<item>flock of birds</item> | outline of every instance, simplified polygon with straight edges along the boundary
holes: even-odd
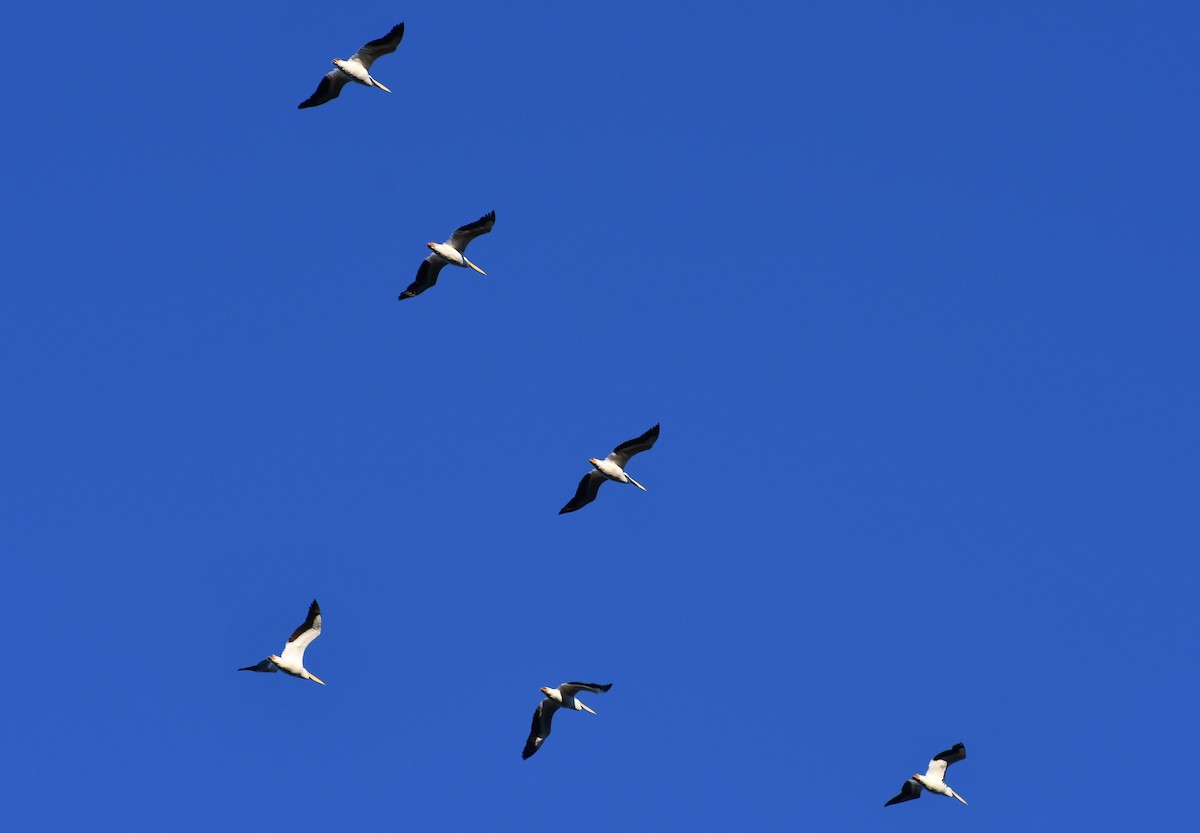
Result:
[[[348,59],[333,59],[334,68],[323,77],[314,93],[299,105],[300,109],[323,105],[338,97],[346,84],[351,82],[388,92],[392,91],[372,76],[369,71],[376,60],[395,51],[404,36],[404,22],[392,27],[387,35],[367,43]],[[435,285],[441,269],[447,265],[469,268],[486,275],[483,269],[466,258],[465,251],[472,240],[493,230],[497,215],[492,211],[475,221],[456,229],[448,240],[442,243],[429,242],[430,255],[423,260],[412,283],[398,296],[398,300],[413,298]],[[657,424],[640,436],[620,444],[605,459],[589,458],[592,469],[581,480],[574,495],[558,514],[575,512],[596,499],[600,485],[609,480],[632,485],[645,492],[645,487],[624,471],[632,456],[654,447],[661,427]],[[550,734],[553,716],[560,708],[597,714],[577,698],[580,692],[599,694],[609,691],[612,684],[563,682],[557,688],[541,687],[544,696],[535,709],[530,732],[521,756],[526,760],[540,749]],[[257,664],[237,670],[271,673],[279,671],[324,685],[323,681],[304,668],[304,651],[321,633],[322,616],[317,600],[312,600],[306,620],[290,635],[281,655],[272,654]],[[947,767],[966,758],[965,745],[959,743],[934,756],[924,775],[915,774],[903,784],[900,793],[884,804],[888,806],[919,798],[923,790],[968,803],[945,783]]]
[[[645,487],[627,474],[624,469],[633,455],[651,448],[659,436],[660,425],[656,425],[639,437],[620,444],[604,459],[588,458],[593,469],[584,475],[573,498],[560,510],[559,514],[576,511],[595,499],[600,485],[607,480],[633,485],[645,492]],[[303,666],[304,649],[321,634],[322,618],[318,602],[314,599],[310,606],[307,618],[291,635],[280,655],[272,654],[255,665],[243,667],[237,670],[270,673],[281,671],[290,675],[325,685],[324,681],[314,675]],[[577,699],[576,693],[584,691],[600,694],[608,691],[612,684],[565,682],[555,688],[543,687],[539,690],[545,695],[534,714],[531,730],[522,754],[524,760],[536,753],[550,733],[552,716],[560,707],[597,713]],[[436,247],[435,254],[424,262],[418,275],[418,282],[433,256],[438,256]],[[432,249],[438,244],[429,243]],[[489,216],[494,221],[494,213]]]

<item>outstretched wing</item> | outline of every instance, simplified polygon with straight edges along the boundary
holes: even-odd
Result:
[[[576,682],[561,683],[558,689],[564,696],[573,696],[580,691],[588,691],[594,693],[605,693],[611,688],[612,684],[603,684]]]
[[[438,275],[447,262],[437,254],[432,254],[422,261],[415,279],[398,297],[398,301],[414,297],[436,284]]]
[[[623,469],[630,458],[636,454],[649,449],[653,446],[659,436],[660,424],[656,425],[640,436],[621,444],[608,456],[608,460],[615,463]]]
[[[323,77],[316,90],[309,98],[298,105],[299,109],[318,106],[327,102],[337,97],[348,80],[348,76],[339,69],[334,69]]]
[[[447,243],[460,252],[465,252],[467,246],[474,238],[491,231],[495,223],[495,212],[493,211],[485,215],[475,222],[459,227],[453,234]]]
[[[372,41],[360,48],[350,60],[357,60],[364,68],[369,70],[372,63],[379,57],[394,52],[404,36],[404,23],[400,23],[392,28],[386,36]]]
[[[957,743],[949,750],[944,751],[935,756],[933,760],[938,760],[945,761],[947,766],[951,764],[965,759],[966,755],[965,745],[961,743]]]
[[[546,698],[540,703],[535,711],[532,722],[531,731],[522,754],[522,759],[527,759],[536,753],[551,731],[551,720],[559,705],[556,701]]]
[[[597,470],[593,470],[585,475],[580,482],[574,497],[560,510],[559,514],[576,511],[594,500],[600,486],[607,478]]]
[[[904,783],[899,794],[886,802],[884,806],[888,806],[899,803],[920,798],[922,786],[919,782],[914,779],[910,779]]]
[[[965,745],[958,743],[948,750],[939,753],[931,760],[926,774],[926,778],[934,778],[944,781],[946,770],[950,764],[963,760],[966,756]]]
[[[280,658],[286,662],[294,662],[301,666],[304,652],[309,643],[320,635],[322,619],[320,610],[317,601],[314,599],[310,606],[309,612],[305,622],[294,631],[284,649]]]
[[[266,658],[256,665],[247,667],[239,668],[238,671],[272,672],[277,672],[278,670],[277,666],[268,658]]]

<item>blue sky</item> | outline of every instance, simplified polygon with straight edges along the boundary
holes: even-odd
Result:
[[[318,829],[847,830],[1186,829],[1195,763],[1199,295],[1196,10],[1186,3],[854,4],[330,4],[21,4],[0,34],[10,58],[5,161],[1,533],[5,552],[4,815],[10,830]],[[296,110],[331,64],[403,20],[405,41],[372,70],[394,94],[354,87],[316,110]],[[419,299],[396,303],[433,241],[492,209],[498,222],[469,252],[489,275],[450,269]],[[593,457],[661,422],[661,440],[629,468],[649,491],[608,484],[585,510],[558,517]],[[519,759],[541,686],[577,679],[614,683],[589,714],[564,714],[536,757]],[[277,651],[316,597],[325,623],[305,662],[328,686],[233,670]],[[885,810],[881,805],[936,752],[962,741],[970,754],[949,776],[970,807],[934,796]],[[1126,775],[1156,780],[1104,801]]]

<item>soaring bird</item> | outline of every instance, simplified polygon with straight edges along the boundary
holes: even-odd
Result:
[[[306,100],[299,104],[300,109],[318,106],[338,97],[344,85],[351,81],[370,87],[374,86],[390,94],[391,90],[375,79],[369,74],[369,70],[374,61],[384,55],[394,52],[404,35],[404,23],[399,23],[385,36],[370,42],[361,47],[349,60],[333,59],[335,69],[326,74],[319,84],[315,92]]]
[[[522,754],[522,759],[527,759],[537,752],[551,732],[551,721],[555,712],[561,707],[577,710],[583,710],[595,715],[595,711],[575,698],[579,691],[588,691],[596,694],[607,692],[611,687],[612,683],[603,685],[593,683],[567,682],[556,688],[543,687],[539,690],[547,696],[539,704],[533,716],[531,731]]]
[[[468,267],[484,275],[484,271],[466,258],[464,252],[471,241],[475,238],[491,231],[495,223],[495,212],[492,211],[472,223],[457,228],[449,240],[441,244],[430,242],[425,245],[433,251],[420,265],[415,280],[398,296],[399,300],[415,297],[434,285],[443,266],[451,264],[461,267]]]
[[[325,686],[325,683],[303,667],[303,657],[306,647],[321,634],[322,618],[317,601],[313,599],[305,622],[295,630],[289,638],[281,656],[271,655],[256,665],[237,669],[241,671],[271,672],[282,671],[290,675],[311,680]]]
[[[934,793],[954,798],[966,805],[966,800],[952,790],[945,782],[945,773],[950,764],[963,760],[966,756],[965,746],[961,743],[957,743],[951,749],[939,753],[930,761],[925,775],[914,774],[911,779],[904,783],[899,794],[886,802],[884,807],[919,798],[922,788]]]
[[[601,484],[607,480],[634,485],[645,492],[645,487],[627,474],[623,469],[633,455],[651,448],[659,436],[660,426],[657,424],[639,437],[621,444],[604,460],[589,458],[588,462],[595,468],[582,478],[574,497],[560,510],[559,514],[576,511],[594,500]]]

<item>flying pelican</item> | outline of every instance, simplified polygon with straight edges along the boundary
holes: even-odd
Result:
[[[299,104],[300,109],[318,106],[338,97],[344,85],[351,81],[367,86],[374,86],[390,94],[391,90],[375,79],[368,73],[373,62],[381,56],[394,52],[404,35],[404,23],[399,23],[387,35],[363,45],[349,60],[333,59],[334,69],[324,76],[315,92],[306,100]]]
[[[639,437],[621,444],[604,460],[589,458],[588,462],[595,468],[583,477],[573,498],[560,510],[559,514],[576,511],[594,500],[601,484],[609,479],[622,483],[631,484],[646,492],[646,488],[627,474],[623,469],[633,455],[651,448],[659,436],[660,425],[656,425]]]
[[[561,707],[577,710],[583,710],[595,715],[594,710],[576,699],[575,695],[580,691],[587,691],[599,694],[609,691],[612,684],[601,685],[593,683],[567,682],[556,688],[543,687],[539,690],[547,696],[539,704],[533,716],[531,731],[522,754],[522,759],[527,759],[537,752],[551,732],[551,721],[555,712]]]
[[[464,253],[468,245],[474,238],[491,231],[495,223],[495,212],[492,211],[472,223],[457,228],[449,240],[441,244],[430,242],[425,245],[433,252],[422,262],[414,281],[398,296],[399,300],[415,297],[434,285],[441,269],[448,264],[470,268],[486,276],[486,272],[466,258]]]
[[[903,784],[901,791],[898,795],[886,802],[884,807],[919,798],[923,788],[937,794],[955,798],[966,805],[966,801],[945,783],[945,773],[950,764],[963,760],[966,756],[965,746],[961,743],[957,743],[950,749],[937,754],[929,763],[925,776],[917,774]]]
[[[325,685],[325,683],[303,667],[303,655],[307,646],[321,634],[322,618],[317,601],[314,598],[305,622],[295,630],[289,638],[281,656],[271,655],[256,665],[237,669],[241,671],[274,672],[281,670],[290,675],[306,679]]]

